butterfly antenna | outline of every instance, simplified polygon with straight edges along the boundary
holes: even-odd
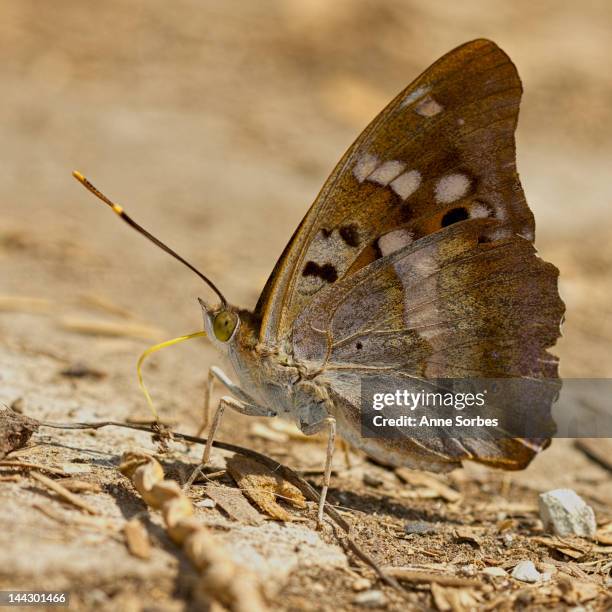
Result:
[[[134,229],[147,238],[162,250],[169,254],[182,263],[191,270],[198,276],[215,292],[222,302],[223,306],[227,306],[227,301],[215,284],[191,264],[173,250],[151,234],[132,219],[123,209],[120,205],[114,203],[100,191],[85,177],[79,171],[73,171],[73,175],[81,184],[98,198],[111,207],[114,212],[125,222]]]

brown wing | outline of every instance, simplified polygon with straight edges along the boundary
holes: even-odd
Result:
[[[358,138],[337,166],[286,248],[266,285],[256,308],[256,314],[261,318],[260,339],[269,344],[288,336],[298,315],[320,291],[378,259],[395,241],[418,240],[464,218],[488,217],[495,220],[488,237],[492,240],[519,233],[531,242],[534,237],[534,223],[516,173],[514,135],[522,86],[512,62],[493,42],[477,39],[446,54],[396,97]],[[393,231],[402,231],[382,239]]]
[[[531,242],[517,235],[489,240],[499,223],[494,219],[467,219],[453,224],[429,236],[387,252],[383,258],[321,290],[297,318],[293,327],[293,351],[296,359],[321,369],[337,408],[340,432],[359,447],[392,463],[408,462],[418,468],[420,456],[428,469],[453,464],[462,459],[472,459],[510,469],[524,467],[546,440],[528,441],[479,432],[478,438],[453,438],[443,433],[426,440],[364,440],[358,435],[361,429],[359,393],[361,383],[370,376],[384,373],[397,389],[408,379],[499,378],[556,379],[558,360],[546,351],[557,341],[564,306],[557,293],[557,268],[539,259]],[[553,383],[536,403],[532,387],[517,387],[512,398],[504,398],[505,406],[530,406],[538,420],[547,417],[558,386]]]

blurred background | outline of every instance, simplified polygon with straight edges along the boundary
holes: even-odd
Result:
[[[0,334],[5,348],[3,401],[15,399],[7,371],[30,377],[27,388],[46,385],[50,379],[36,360],[43,354],[66,363],[84,362],[111,375],[113,400],[127,409],[142,405],[133,370],[135,358],[148,343],[201,328],[197,296],[212,297],[192,274],[127,228],[71,178],[73,168],[82,171],[145,226],[211,276],[233,303],[251,308],[283,248],[341,154],[393,96],[446,51],[477,36],[494,39],[517,64],[525,88],[518,130],[518,168],[537,223],[537,247],[561,269],[561,290],[568,307],[565,335],[558,347],[564,376],[611,376],[612,187],[609,179],[612,144],[612,5],[606,0],[572,2],[521,0],[517,2],[389,0],[282,0],[213,2],[201,0],[107,2],[6,0],[0,4],[1,161],[0,168]],[[150,367],[158,372],[150,381],[155,396],[168,410],[200,401],[205,369],[214,358],[203,340],[162,353]]]

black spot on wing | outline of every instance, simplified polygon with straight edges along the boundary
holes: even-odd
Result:
[[[322,279],[329,283],[332,283],[336,281],[338,277],[336,269],[332,264],[328,263],[320,265],[312,261],[308,261],[305,266],[302,273],[303,277],[314,276]]]
[[[342,239],[348,246],[353,247],[358,247],[360,243],[359,233],[356,225],[350,224],[351,225],[342,226],[339,230],[339,234]]]
[[[441,227],[446,227],[457,222],[465,220],[469,218],[469,214],[468,210],[464,207],[457,207],[459,208],[454,208],[445,213],[441,220]]]

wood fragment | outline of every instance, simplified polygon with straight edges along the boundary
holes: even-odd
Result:
[[[481,545],[481,541],[478,534],[476,533],[474,529],[468,526],[458,526],[455,530],[456,536],[458,542],[467,542],[479,546]]]
[[[239,455],[235,456],[227,460],[227,467],[229,472],[243,492],[266,514],[276,520],[291,521],[292,517],[286,510],[277,503],[276,498],[279,497],[299,508],[306,508],[306,501],[298,488],[288,482],[277,473],[273,472],[257,461]]]
[[[605,545],[612,545],[612,522],[602,526],[597,530],[595,538],[598,543]]]
[[[434,582],[431,586],[432,597],[437,609],[443,612],[470,612],[478,607],[478,601],[470,590],[466,589],[446,588]]]
[[[100,484],[95,482],[89,482],[76,479],[66,479],[62,480],[62,484],[65,488],[74,493],[80,493],[84,492],[91,493],[98,493],[102,491]]]
[[[116,533],[117,529],[113,524],[106,519],[96,516],[91,516],[87,514],[65,514],[57,510],[49,504],[34,502],[31,506],[36,509],[49,518],[63,525],[70,526],[76,526],[89,529],[94,528],[107,532]]]
[[[209,484],[205,489],[207,496],[209,497],[233,519],[245,524],[254,525],[260,524],[264,521],[264,517],[249,503],[241,490],[236,488],[213,484]]]
[[[38,422],[10,409],[0,410],[0,459],[6,457],[9,453],[26,445],[33,433],[38,430]]]
[[[31,472],[31,477],[41,484],[54,492],[63,500],[82,510],[84,510],[90,514],[97,515],[98,511],[93,506],[82,500],[76,495],[72,493],[63,486],[49,478],[36,472]]]
[[[456,576],[449,574],[444,574],[415,570],[409,568],[395,567],[388,566],[382,569],[386,573],[400,581],[404,581],[418,584],[425,583],[429,584],[434,583],[443,586],[481,588],[484,584],[478,580]]]
[[[406,468],[396,468],[395,472],[400,479],[404,482],[411,485],[424,487],[432,490],[440,497],[450,502],[455,502],[462,498],[459,492],[445,484],[432,475]]]
[[[151,545],[148,533],[141,521],[136,518],[126,522],[123,529],[127,547],[130,553],[135,557],[147,560],[151,557]]]
[[[585,556],[587,549],[578,544],[568,543],[567,539],[560,539],[549,537],[538,536],[531,538],[532,542],[538,543],[556,550],[561,553],[574,559],[579,559]]]
[[[24,461],[0,460],[0,469],[5,467],[14,469],[33,470],[31,469],[43,471],[60,476],[66,476],[66,472],[62,469],[37,463]]]

